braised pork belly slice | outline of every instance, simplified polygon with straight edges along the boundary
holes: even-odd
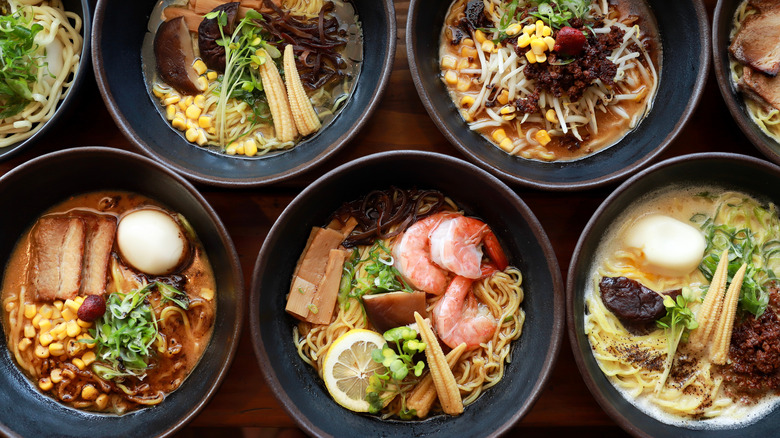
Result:
[[[749,16],[744,22],[729,48],[732,55],[740,62],[774,77],[780,70],[780,8],[777,3],[774,7],[768,9],[764,8],[760,14]]]
[[[739,89],[750,97],[759,102],[764,102],[764,103],[780,110],[780,77],[771,77],[754,70],[746,66],[743,71],[743,76],[738,84]]]
[[[45,301],[72,299],[78,294],[80,288],[85,240],[85,226],[84,221],[77,217],[55,216],[48,216],[40,219],[36,225],[33,235],[31,248],[33,255],[32,283],[35,287],[38,300]]]
[[[108,267],[116,233],[117,222],[113,216],[93,215],[89,215],[84,217],[88,225],[87,244],[85,250],[85,260],[83,272],[82,290],[83,294],[90,295],[102,295],[105,291],[105,287]]]

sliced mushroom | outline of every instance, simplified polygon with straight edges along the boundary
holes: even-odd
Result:
[[[220,5],[214,8],[212,12],[220,11],[225,13],[227,17],[227,23],[221,33],[218,18],[204,19],[198,27],[198,42],[201,57],[208,67],[219,72],[224,72],[226,65],[226,53],[224,47],[217,44],[217,41],[222,38],[222,33],[227,37],[231,36],[233,32],[238,14],[240,2],[233,2]]]
[[[198,94],[200,91],[197,86],[198,73],[193,69],[194,53],[188,29],[183,17],[177,17],[160,25],[155,36],[154,49],[158,73],[163,81],[170,85],[183,94],[190,95]]]
[[[426,301],[424,292],[418,291],[411,293],[399,291],[373,295],[364,295],[362,298],[365,310],[368,317],[372,324],[379,332],[383,332],[392,328],[410,324],[415,322],[414,313],[417,312],[422,315],[426,315]]]

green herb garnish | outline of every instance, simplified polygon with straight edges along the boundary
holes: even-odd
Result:
[[[590,0],[558,0],[554,1],[548,0],[543,0],[530,2],[537,5],[537,12],[528,14],[539,19],[552,28],[559,29],[565,26],[571,26],[569,20],[576,18],[582,18],[587,14],[590,9]]]
[[[377,349],[372,352],[372,360],[385,366],[387,370],[384,374],[375,372],[369,380],[366,399],[370,405],[369,413],[377,413],[382,409],[386,400],[400,394],[402,406],[399,416],[403,419],[411,419],[416,413],[414,409],[406,409],[406,392],[417,383],[417,379],[406,379],[411,375],[421,377],[425,365],[422,359],[414,363],[414,355],[423,352],[427,345],[418,339],[418,332],[409,327],[403,326],[390,329],[382,335],[387,342],[382,349]],[[383,393],[388,395],[382,397]]]
[[[152,345],[158,337],[158,327],[155,314],[147,299],[151,292],[152,282],[142,288],[128,293],[113,293],[108,296],[105,314],[95,322],[95,326],[90,331],[93,341],[84,341],[96,345],[98,357],[101,363],[93,363],[92,370],[101,378],[107,380],[133,376],[141,379],[145,376],[152,350]]]
[[[162,302],[172,302],[180,307],[185,310],[187,310],[189,306],[189,299],[188,295],[184,292],[177,289],[172,286],[156,281],[155,284],[157,289],[160,293]]]
[[[657,326],[665,330],[667,341],[667,357],[664,366],[664,372],[656,388],[656,392],[660,390],[664,385],[670,372],[674,357],[680,341],[684,338],[687,340],[688,331],[698,328],[698,324],[691,310],[687,307],[688,303],[696,300],[690,288],[684,287],[681,294],[675,299],[668,295],[664,296],[663,303],[667,312],[665,316],[656,321]]]
[[[0,16],[0,120],[20,113],[33,100],[31,85],[36,82],[38,69],[43,67],[42,58],[34,54],[40,48],[35,42],[35,35],[42,30],[43,26],[37,23],[32,23],[33,18],[31,10],[21,9],[12,14]]]
[[[393,265],[393,258],[390,250],[378,239],[370,249],[365,259],[361,259],[359,251],[355,249],[350,257],[345,263],[340,286],[339,301],[348,310],[350,298],[360,299],[364,295],[400,291],[415,292],[403,279],[398,271]],[[357,273],[358,267],[361,263],[365,263],[363,269],[366,275],[358,277]]]

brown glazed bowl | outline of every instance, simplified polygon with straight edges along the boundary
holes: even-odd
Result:
[[[616,144],[591,155],[572,161],[544,162],[509,155],[476,132],[469,129],[449,95],[441,79],[439,63],[439,41],[446,13],[452,0],[411,0],[406,26],[407,54],[415,86],[428,113],[444,136],[468,159],[507,182],[537,189],[556,191],[569,191],[595,188],[622,180],[647,165],[672,143],[693,113],[703,91],[709,65],[709,26],[705,8],[701,0],[681,1],[651,0],[620,0],[654,12],[660,36],[662,57],[659,86],[651,111],[639,125]]]
[[[71,109],[78,100],[80,91],[91,72],[90,41],[92,22],[92,14],[93,10],[90,0],[63,0],[62,2],[65,10],[78,14],[82,20],[82,30],[83,44],[80,54],[80,62],[77,68],[75,76],[66,96],[59,104],[53,116],[35,133],[27,139],[0,149],[0,161],[10,158],[29,146],[46,137],[49,131],[63,120],[71,116]]]
[[[780,413],[777,409],[755,422],[736,429],[706,429],[683,428],[660,422],[637,408],[624,397],[607,378],[597,364],[584,328],[584,318],[585,312],[584,293],[586,285],[592,281],[591,271],[595,255],[602,239],[610,226],[636,200],[647,194],[670,188],[700,187],[707,186],[739,191],[748,194],[765,203],[780,204],[780,167],[761,159],[730,153],[703,153],[680,156],[663,161],[641,172],[620,185],[599,207],[589,221],[581,235],[572,257],[567,276],[567,321],[569,338],[576,363],[588,388],[604,411],[625,430],[636,437],[669,437],[712,438],[776,436]]]
[[[712,49],[714,69],[721,94],[734,120],[745,135],[765,157],[780,165],[780,144],[761,130],[748,113],[742,96],[731,78],[729,49],[733,18],[737,8],[743,0],[718,0],[714,14],[712,32]]]
[[[152,0],[120,1],[99,0],[95,14],[92,42],[92,55],[97,82],[106,105],[116,123],[130,142],[150,157],[196,182],[222,187],[237,188],[266,186],[298,176],[322,163],[349,142],[365,124],[377,106],[388,82],[394,58],[396,39],[395,13],[392,0],[363,0],[354,2],[363,30],[364,46],[363,63],[356,87],[338,116],[322,131],[290,150],[261,157],[242,157],[219,154],[189,143],[162,117],[147,92],[143,70],[142,48],[152,10],[160,1]]]
[[[274,224],[263,245],[254,269],[250,302],[250,325],[256,354],[267,383],[280,403],[302,429],[314,436],[403,436],[408,437],[495,436],[505,432],[529,411],[550,375],[559,349],[563,326],[563,301],[562,282],[557,261],[545,232],[525,203],[508,187],[484,171],[464,161],[436,153],[398,151],[370,155],[341,166],[318,179],[295,198]],[[407,421],[381,420],[375,416],[354,413],[343,408],[332,399],[316,371],[299,357],[291,334],[297,321],[284,311],[294,268],[313,226],[325,226],[330,216],[342,203],[360,198],[375,189],[386,189],[391,186],[405,188],[438,189],[451,198],[470,215],[479,217],[492,228],[507,253],[510,263],[522,270],[525,299],[522,305],[527,315],[522,335],[512,347],[511,361],[501,382],[484,393],[459,416],[436,415],[424,420]]]
[[[161,404],[122,415],[101,414],[70,408],[41,393],[36,386],[20,369],[7,348],[5,332],[0,339],[0,435],[33,437],[54,436],[62,437],[107,436],[137,437],[170,436],[197,415],[215,393],[228,370],[236,349],[243,319],[244,284],[238,257],[231,239],[216,213],[190,183],[163,166],[146,157],[117,149],[98,147],[82,147],[51,153],[24,163],[0,178],[0,207],[7,212],[0,220],[3,231],[0,235],[0,258],[7,261],[17,241],[44,211],[76,194],[101,190],[131,191],[150,197],[187,218],[201,241],[212,265],[217,284],[215,320],[212,337],[200,361],[177,390],[169,394]]]

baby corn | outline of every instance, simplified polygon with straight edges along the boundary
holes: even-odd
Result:
[[[433,404],[437,397],[437,394],[430,371],[414,388],[409,395],[407,399],[407,405],[409,409],[414,409],[418,418],[426,418]],[[466,349],[466,344],[462,343],[446,355],[447,364],[451,370],[458,361],[463,353]]]
[[[692,331],[689,340],[689,345],[698,350],[702,350],[707,346],[712,335],[717,322],[720,318],[723,294],[726,288],[727,278],[728,250],[725,250],[722,254],[718,265],[714,274],[705,299],[698,313],[697,318],[698,328]]]
[[[296,127],[302,136],[306,136],[319,130],[321,126],[320,121],[305,91],[302,83],[295,63],[292,45],[288,44],[285,48],[283,61],[285,74],[287,94],[292,112],[292,116]]]
[[[738,301],[747,265],[743,263],[741,267],[734,276],[725,297],[722,309],[714,339],[710,352],[710,359],[712,363],[722,365],[726,363]]]
[[[464,409],[460,392],[453,374],[442,351],[437,339],[430,326],[428,321],[423,319],[419,313],[415,312],[414,316],[418,326],[422,339],[426,344],[425,353],[434,385],[443,411],[448,414],[453,415],[458,415],[462,413]]]
[[[276,136],[280,142],[285,142],[293,141],[297,136],[297,132],[288,103],[287,94],[285,90],[285,86],[271,57],[268,53],[261,49],[257,52],[263,51],[262,55],[265,56],[266,62],[259,66],[259,70],[273,120]]]

